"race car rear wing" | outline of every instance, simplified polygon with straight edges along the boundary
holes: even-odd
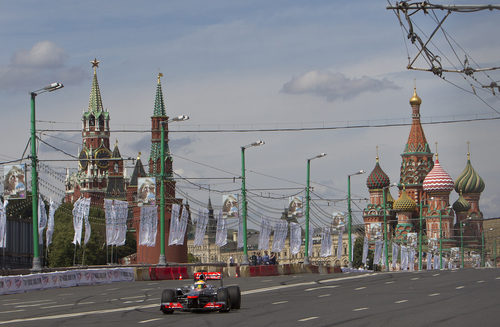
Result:
[[[222,282],[222,273],[220,272],[195,272],[194,275],[194,281],[202,279],[207,280],[221,280]],[[199,277],[203,275],[203,277]]]

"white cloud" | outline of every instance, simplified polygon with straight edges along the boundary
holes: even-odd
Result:
[[[51,41],[42,41],[37,43],[29,50],[22,50],[15,53],[12,58],[11,64],[14,66],[40,68],[55,68],[63,66],[67,56],[64,50]]]
[[[380,80],[365,76],[358,78],[347,78],[344,74],[336,72],[322,71],[314,70],[293,78],[283,85],[282,92],[292,94],[310,94],[326,98],[330,102],[338,99],[347,100],[355,97],[364,92],[377,92],[389,89],[398,89],[399,87],[391,81],[385,78]]]

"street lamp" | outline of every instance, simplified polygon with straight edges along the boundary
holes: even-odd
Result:
[[[305,224],[305,251],[304,264],[309,264],[309,213],[310,209],[309,205],[310,197],[309,192],[310,194],[310,161],[319,158],[326,156],[326,153],[321,153],[319,154],[314,157],[307,159],[307,165],[306,188],[306,201]]]
[[[387,271],[389,270],[388,259],[388,253],[387,234],[387,227],[386,208],[386,189],[389,189],[390,187],[397,186],[397,183],[393,183],[389,185],[384,187],[383,188],[383,200],[384,220],[384,238],[385,258],[385,270]]]
[[[32,272],[41,272],[41,264],[39,254],[38,222],[38,182],[37,163],[36,140],[36,130],[35,107],[35,97],[40,94],[57,90],[63,87],[62,83],[55,82],[38,90],[30,92],[31,104],[31,145],[32,179],[32,214],[33,228],[33,252]]]
[[[241,147],[241,154],[242,176],[242,184],[241,188],[242,198],[242,209],[243,231],[243,252],[242,265],[248,265],[248,260],[247,237],[247,206],[246,197],[245,174],[245,149],[258,146],[265,144],[265,142],[261,140],[252,143]]]
[[[493,253],[494,257],[493,262],[494,263],[493,266],[495,269],[497,266],[496,262],[497,254],[496,249],[497,251],[496,241],[497,237],[494,237],[493,242]],[[494,228],[489,228],[489,231],[494,231]]]
[[[358,172],[351,174],[348,175],[348,227],[348,232],[349,260],[349,267],[352,268],[352,243],[351,234],[352,224],[351,203],[350,180],[350,177],[356,175],[364,174],[366,172],[363,170],[359,170]]]
[[[189,119],[189,116],[185,115],[181,115],[168,120],[160,122],[161,128],[161,139],[160,152],[161,160],[160,167],[161,165],[160,178],[160,241],[161,239],[160,248],[160,254],[158,264],[160,266],[166,266],[165,245],[165,198],[164,194],[165,192],[164,188],[165,170],[165,124],[172,122],[184,121]]]

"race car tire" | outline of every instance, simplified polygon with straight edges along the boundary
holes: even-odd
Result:
[[[235,286],[228,286],[227,288],[232,309],[240,309],[241,303],[241,292],[239,286],[233,285]]]
[[[162,292],[161,303],[171,302],[175,302],[175,291],[171,289],[167,289]],[[165,314],[171,314],[175,311],[172,309],[166,309],[162,308],[161,311]]]
[[[231,299],[230,301],[229,293],[227,288],[221,288],[217,290],[217,301],[220,302],[224,302],[226,305],[227,306],[223,309],[219,310],[219,312],[229,312],[231,309]]]

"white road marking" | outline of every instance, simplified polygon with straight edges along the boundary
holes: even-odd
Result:
[[[12,305],[27,304],[32,303],[49,302],[53,302],[53,300],[33,300],[35,301],[30,301],[20,302],[6,303],[2,305]]]
[[[431,275],[433,276],[439,276],[441,274],[437,273],[435,274]]]
[[[367,310],[370,308],[364,307],[360,308],[353,309],[353,311],[360,311]]]
[[[353,289],[355,290],[359,290],[366,289],[366,287],[362,286],[364,287],[360,287]]]
[[[150,282],[152,283],[147,283],[148,286],[152,285],[156,285],[160,283],[156,282]]]
[[[306,293],[308,291],[318,290],[320,289],[331,288],[335,288],[340,286],[338,285],[331,285],[327,286],[324,286],[312,288],[305,289]]]
[[[297,320],[300,322],[302,322],[312,320],[319,318],[320,317],[314,316],[310,317]]]
[[[41,309],[45,309],[54,308],[63,307],[72,306],[75,304],[71,303],[70,304],[66,304],[54,305],[45,307],[41,307]]]
[[[80,305],[93,304],[95,303],[95,302],[90,301],[88,302],[80,302],[76,304]]]
[[[385,282],[385,284],[391,284],[396,282],[394,281],[389,281]]]
[[[148,298],[150,299],[146,299],[146,301],[157,301],[161,299],[159,298]]]
[[[4,311],[0,312],[0,314],[12,313],[26,311],[23,309],[20,309],[16,310]]]
[[[137,296],[125,297],[121,298],[121,300],[125,300],[138,298],[145,297],[145,295],[139,295],[141,296]]]
[[[74,294],[72,293],[61,293],[63,294],[59,294],[59,296],[70,296]]]
[[[139,300],[135,301],[128,301],[122,302],[125,304],[136,303],[140,303],[144,301],[142,300]]]
[[[288,301],[280,301],[272,303],[274,305],[288,303]]]
[[[269,279],[265,279],[267,280],[263,280],[260,282],[270,282],[273,280]]]
[[[25,305],[16,305],[15,308],[19,308],[32,307],[41,306],[50,304],[54,304],[58,302],[46,302],[44,303],[33,304]]]
[[[478,280],[480,281],[477,281],[477,283],[484,283],[486,281],[482,280]]]
[[[112,291],[120,289],[118,288],[108,288],[110,289],[106,289],[106,291]]]
[[[455,288],[457,289],[462,289],[466,286],[459,286],[457,287]]]
[[[401,300],[393,302],[397,304],[408,302],[408,300],[404,299],[406,300]]]
[[[322,295],[317,296],[320,298],[323,297],[327,297],[332,295],[330,294],[324,294]]]
[[[161,320],[164,318],[153,318],[155,319],[151,319],[138,322],[139,323],[141,324],[155,321]]]
[[[500,279],[500,277],[495,278],[498,279]]]
[[[420,278],[418,277],[413,277],[415,278],[411,278],[411,280],[418,280]]]
[[[440,293],[433,293],[431,294],[427,295],[430,297],[441,295],[440,294]]]

